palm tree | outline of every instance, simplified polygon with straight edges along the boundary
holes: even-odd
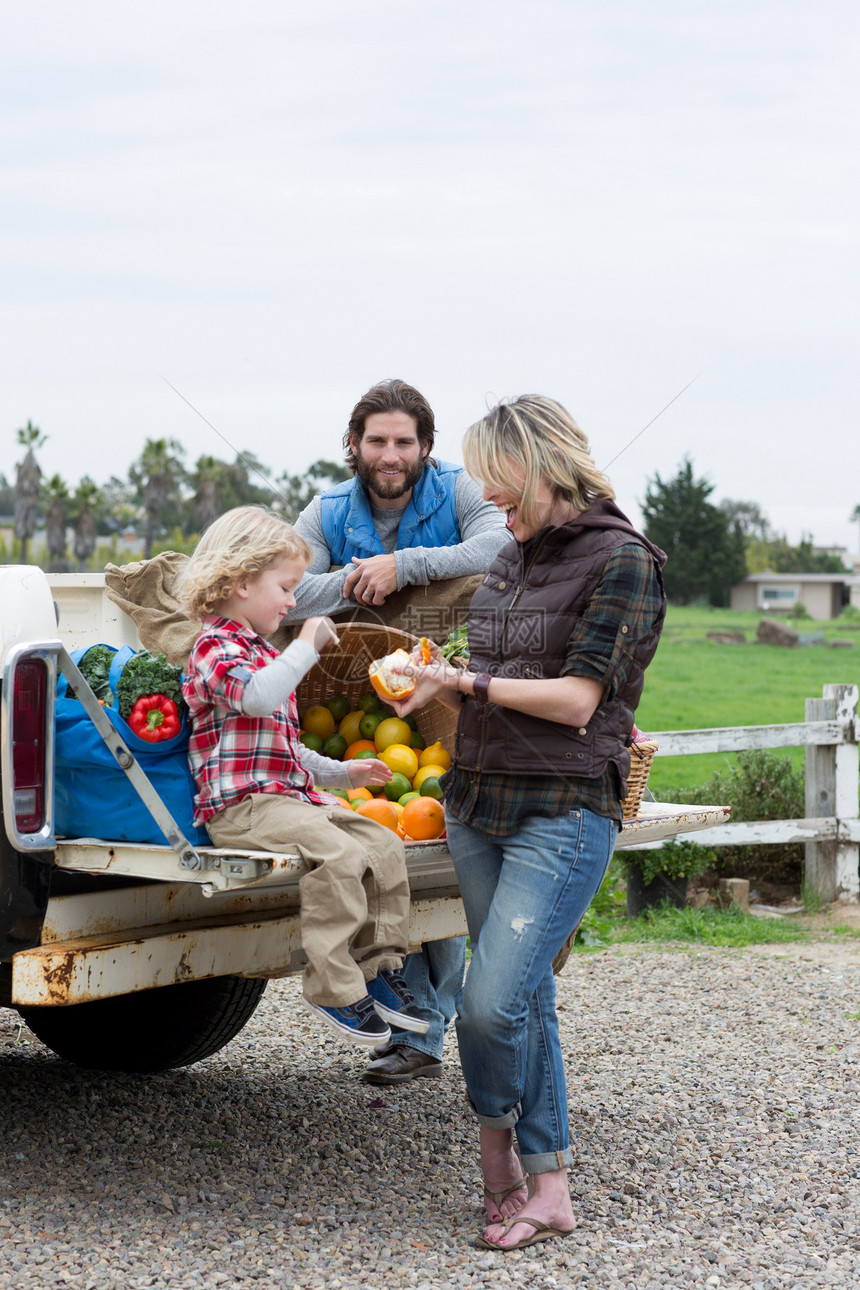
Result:
[[[194,523],[200,533],[208,528],[222,511],[219,502],[219,495],[223,489],[228,468],[225,463],[210,455],[205,455],[198,458],[191,479],[191,483],[195,490],[193,500]]]
[[[69,498],[69,491],[65,483],[59,475],[55,473],[44,488],[44,494],[48,504],[45,519],[49,568],[52,572],[68,572],[68,566],[66,559],[66,517],[65,508]]]
[[[17,442],[27,449],[25,457],[17,467],[15,496],[14,533],[21,541],[20,560],[22,564],[27,563],[27,543],[35,533],[38,521],[38,507],[40,480],[42,473],[34,455],[34,449],[43,446],[47,437],[28,419],[26,427],[17,429]]]
[[[131,468],[130,475],[136,486],[146,514],[146,524],[144,544],[144,558],[151,558],[157,527],[169,505],[178,501],[182,485],[187,477],[181,458],[184,454],[184,448],[176,440],[163,438],[158,440],[148,439],[139,460]]]
[[[101,501],[101,492],[93,481],[86,476],[81,479],[75,494],[74,505],[78,513],[74,529],[73,547],[79,571],[84,571],[87,562],[95,550],[97,533],[95,511]]]

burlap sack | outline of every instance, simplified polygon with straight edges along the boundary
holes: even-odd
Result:
[[[163,653],[170,663],[185,669],[192,646],[200,630],[200,623],[189,619],[179,604],[175,591],[177,578],[189,558],[184,553],[164,552],[150,559],[119,566],[108,564],[105,569],[106,591],[109,598],[134,621],[142,647]],[[336,616],[336,622],[349,621],[379,623],[444,644],[450,632],[466,620],[470,601],[483,576],[477,575],[434,582],[426,587],[406,587],[393,593],[378,610],[355,606]],[[268,639],[279,649],[283,649],[300,629],[301,623],[282,627]]]

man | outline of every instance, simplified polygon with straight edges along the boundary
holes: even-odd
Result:
[[[287,622],[381,606],[401,589],[485,572],[508,536],[502,513],[482,498],[481,491],[460,466],[432,458],[436,419],[427,401],[417,390],[400,380],[386,380],[372,387],[355,405],[343,440],[346,459],[355,476],[315,497],[296,520],[295,528],[310,544],[315,555],[296,591],[297,606],[288,616]],[[408,956],[402,969],[421,1013],[431,1023],[424,1036],[393,1029],[390,1042],[369,1065],[363,1077],[371,1083],[388,1084],[441,1075],[444,1034],[453,1017],[465,970],[465,937],[424,944],[421,953]],[[421,635],[421,624],[413,621],[402,625]],[[439,635],[428,626],[425,634]]]

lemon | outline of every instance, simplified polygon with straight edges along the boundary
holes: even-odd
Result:
[[[315,705],[310,707],[305,711],[302,722],[303,729],[307,732],[315,734],[325,739],[335,732],[335,719],[327,707]]]
[[[399,718],[395,717],[387,717],[377,727],[373,738],[377,749],[382,752],[392,744],[401,744],[409,748],[412,733],[407,723]]]
[[[361,721],[365,714],[363,708],[349,713],[340,722],[338,728],[338,733],[343,735],[347,740],[348,745],[356,741],[361,737],[359,727]]]
[[[403,775],[407,780],[411,780],[418,770],[419,766],[417,753],[410,746],[400,743],[391,743],[380,754],[380,759],[394,772]]]
[[[414,776],[412,782],[414,789],[421,793],[424,782],[428,779],[434,778],[438,780],[445,772],[447,768],[440,765],[433,765],[431,764],[420,767]]]
[[[450,769],[451,761],[450,756],[439,740],[429,745],[420,753],[419,760],[419,766],[433,765],[440,766],[446,769]]]

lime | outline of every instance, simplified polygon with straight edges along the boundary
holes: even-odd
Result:
[[[323,748],[323,740],[321,736],[312,732],[305,732],[300,735],[300,742],[306,747],[316,752],[321,753]]]
[[[404,807],[408,802],[421,796],[420,792],[413,790],[411,790],[403,794],[403,796],[398,799],[399,804]]]
[[[415,750],[419,752],[423,751],[426,747],[426,742],[420,733],[413,730],[410,742],[410,746]]]
[[[330,792],[334,795],[347,801],[349,800],[346,790],[336,788],[328,790]]]
[[[324,756],[337,760],[341,760],[348,745],[345,737],[341,734],[335,733],[326,738],[322,746],[322,752]]]
[[[360,736],[364,739],[373,740],[377,727],[383,719],[383,714],[380,712],[369,712],[364,715],[358,724]]]
[[[378,754],[375,749],[364,749],[355,753],[351,760],[355,760],[373,758],[377,758]],[[374,791],[371,788],[370,791]]]
[[[406,794],[410,793],[410,780],[403,774],[398,772],[393,775],[392,779],[384,785],[384,791],[387,798],[392,801],[398,801]]]
[[[443,797],[443,792],[440,786],[438,778],[434,777],[427,777],[422,783],[419,791],[419,795],[429,797],[440,801]]]
[[[403,718],[412,731],[416,733],[418,732],[418,724],[416,719],[412,713]]]
[[[371,690],[362,695],[358,702],[358,708],[363,709],[365,713],[372,712],[381,712],[383,707],[381,700],[374,690]]]
[[[329,699],[325,705],[331,713],[336,722],[340,722],[350,711],[350,704],[348,698],[343,694],[336,694]]]

